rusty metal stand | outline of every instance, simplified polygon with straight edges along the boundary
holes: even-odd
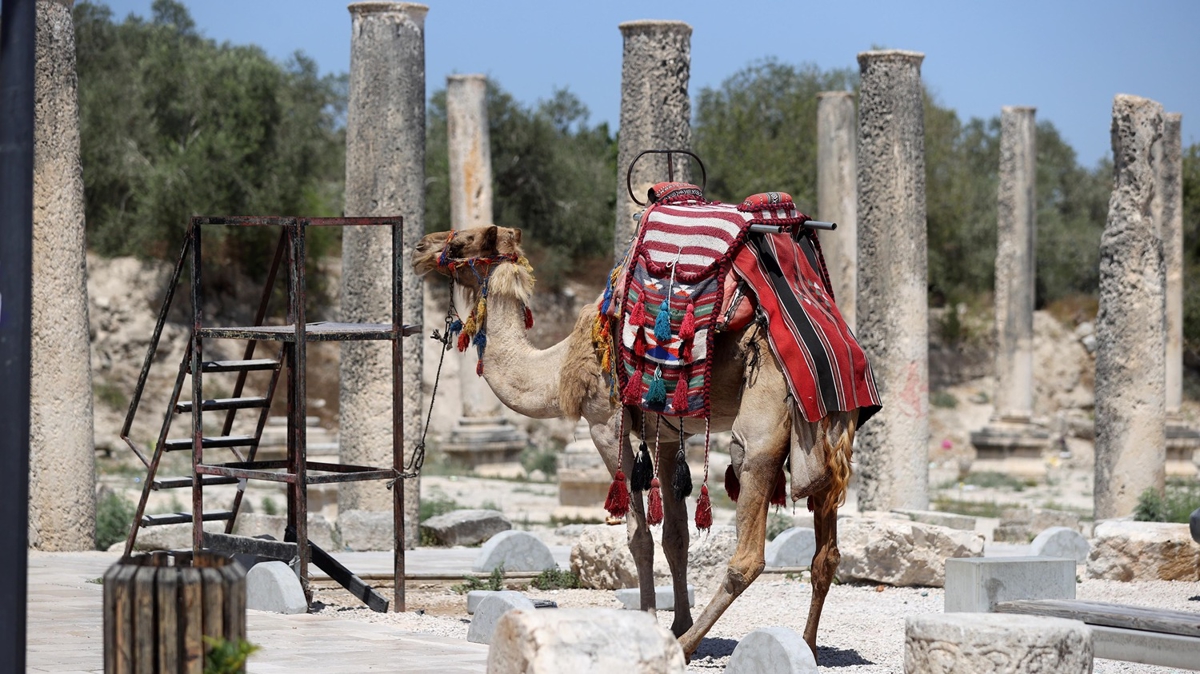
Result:
[[[389,480],[394,485],[395,581],[394,610],[404,611],[403,480],[404,474],[402,410],[402,338],[420,332],[420,326],[403,326],[400,282],[402,270],[402,222],[400,218],[195,217],[191,224],[121,436],[147,465],[149,473],[125,551],[130,553],[139,527],[178,522],[192,523],[192,550],[213,549],[227,553],[247,552],[279,558],[292,563],[311,602],[307,564],[314,563],[376,611],[387,611],[388,601],[307,539],[307,485],[367,480]],[[309,341],[383,340],[391,342],[393,354],[393,466],[384,468],[308,461],[306,454],[306,354]],[[392,319],[390,324],[312,323],[306,322],[305,241],[308,226],[390,226],[392,233]],[[253,326],[205,326],[202,275],[202,231],[208,226],[280,226],[281,236]],[[192,337],[152,459],[147,459],[128,437],[161,330],[189,250],[191,263]],[[247,479],[280,482],[287,484],[288,508],[285,542],[269,544],[257,539],[231,535]],[[287,459],[261,462],[254,458],[282,367],[287,368]],[[145,506],[151,489],[192,487],[192,512],[163,516],[145,516]],[[286,254],[287,268],[287,319],[281,326],[264,323],[278,267]],[[192,472],[190,478],[155,479],[162,453],[174,449],[192,449]],[[241,361],[204,361],[204,342],[209,339],[244,339],[247,345]],[[231,399],[205,399],[202,391],[205,373],[238,372],[238,378]],[[203,487],[216,484],[239,484],[231,511],[204,511]],[[248,408],[261,408],[254,436],[231,435],[235,411]],[[242,393],[248,371],[271,370],[271,379],[265,397],[243,397]],[[173,414],[191,413],[190,439],[167,439]],[[220,436],[204,435],[203,411],[227,411]],[[277,359],[253,359],[258,341],[280,342],[281,352]],[[233,449],[236,461],[217,462],[205,459],[205,449]],[[226,520],[225,534],[205,533],[203,521]],[[186,374],[191,376],[191,402],[178,402]],[[249,447],[245,457],[236,447]]]

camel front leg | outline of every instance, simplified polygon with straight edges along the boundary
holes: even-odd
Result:
[[[626,520],[628,545],[637,573],[641,608],[654,614],[656,609],[653,566],[654,544],[646,519],[643,493],[630,493],[630,517]],[[631,428],[632,420],[626,411],[619,410],[604,424],[591,424],[590,430],[593,441],[605,462],[610,474],[615,475],[617,468],[617,451],[622,453],[622,468],[627,475],[631,472],[634,460],[631,443],[628,434],[618,439],[618,415],[625,414],[625,429]]]
[[[726,571],[724,580],[693,626],[679,639],[686,656],[690,658],[704,637],[731,603],[759,576],[765,565],[764,554],[768,508],[776,477],[782,467],[783,453],[786,449],[786,439],[776,452],[747,457],[740,475],[741,493],[737,506],[738,545]]]
[[[685,499],[676,499],[672,486],[673,478],[678,462],[678,444],[663,443],[660,450],[659,476],[662,486],[664,513],[662,543],[663,551],[671,571],[675,614],[671,630],[676,637],[682,636],[693,625],[687,594],[687,563],[690,533]]]
[[[840,563],[840,553],[837,546],[837,500],[828,488],[812,496],[814,507],[814,520],[816,551],[811,564],[812,593],[809,613],[804,633],[804,637],[819,665],[816,637],[823,606],[832,580]]]

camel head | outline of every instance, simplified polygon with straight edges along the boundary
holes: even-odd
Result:
[[[472,267],[479,273],[485,273],[484,268],[505,261],[515,262],[522,259],[524,254],[520,247],[522,234],[520,229],[491,225],[472,228],[431,233],[423,237],[414,250],[412,257],[413,268],[421,277],[432,271],[452,277],[463,286],[470,288],[477,286],[478,278]]]

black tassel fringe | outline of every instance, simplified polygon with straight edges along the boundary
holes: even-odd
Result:
[[[681,501],[692,493],[692,480],[690,468],[686,460],[686,456],[682,446],[676,456],[677,463],[672,485],[674,494],[676,501]]]
[[[642,441],[631,472],[631,490],[636,493],[649,490],[653,476],[653,467],[646,443]]]

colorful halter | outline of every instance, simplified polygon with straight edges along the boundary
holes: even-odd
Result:
[[[452,281],[451,290],[451,308],[453,312],[453,285],[454,273],[464,268],[470,269],[476,279],[479,289],[479,296],[465,323],[456,314],[454,320],[448,325],[448,337],[458,334],[456,345],[459,352],[464,352],[472,343],[476,347],[478,355],[476,370],[477,376],[482,376],[484,371],[484,356],[487,340],[486,329],[487,301],[491,273],[494,265],[506,262],[516,263],[532,273],[532,269],[525,257],[514,254],[499,254],[487,257],[461,258],[450,258],[450,245],[458,230],[451,230],[438,258],[437,269],[449,272]],[[529,307],[525,304],[523,308],[525,329],[530,329],[533,325],[533,316]]]

